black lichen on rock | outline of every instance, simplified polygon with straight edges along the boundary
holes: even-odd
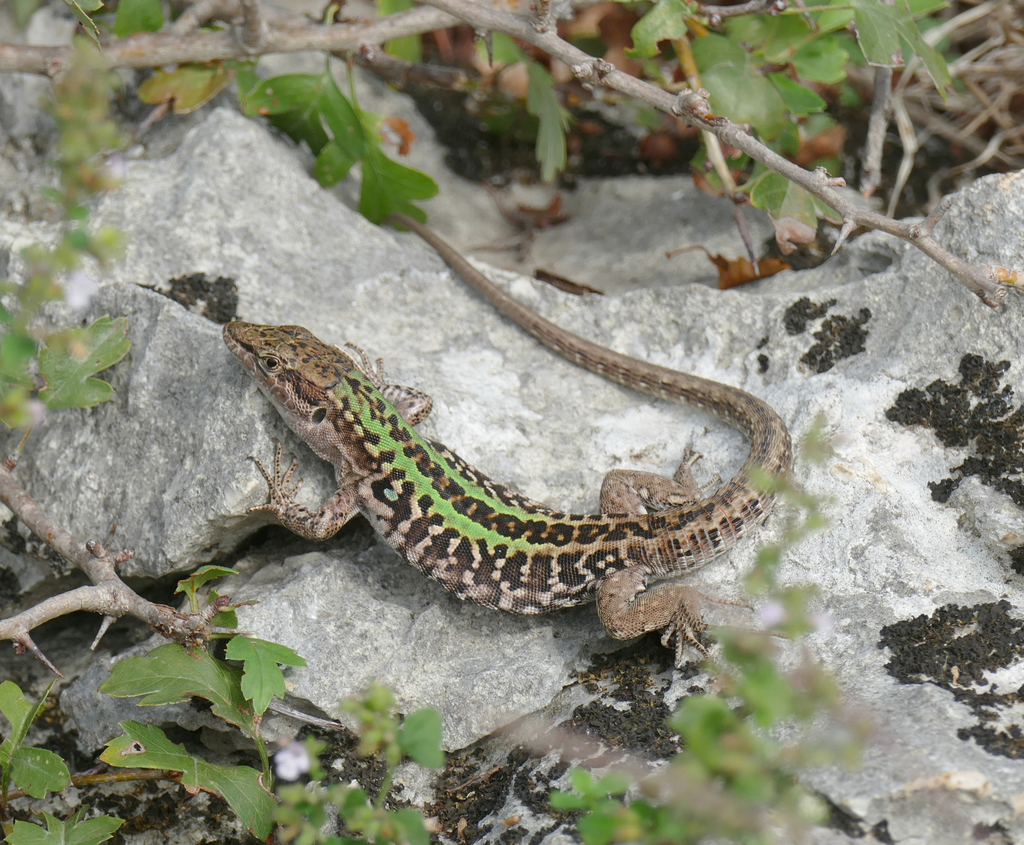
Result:
[[[932,683],[950,692],[956,700],[968,706],[976,719],[975,724],[958,729],[957,736],[962,740],[973,739],[990,753],[1016,759],[1024,757],[1024,737],[1014,713],[1024,702],[1024,687],[1006,692],[999,691],[996,683],[987,680],[987,674],[1019,663],[1024,655],[1024,622],[1009,615],[1011,604],[1004,600],[967,607],[951,604],[938,608],[930,616],[922,615],[881,628],[879,648],[888,647],[892,656],[886,667],[889,674],[903,683],[914,684]]]
[[[919,425],[933,429],[940,442],[949,447],[970,448],[971,452],[962,464],[952,469],[950,477],[929,484],[933,500],[945,503],[964,478],[974,475],[983,483],[1005,493],[1019,506],[1024,506],[1024,480],[1020,477],[1024,469],[1024,406],[1012,408],[1013,391],[1009,386],[1000,386],[1000,379],[1010,367],[1009,361],[989,362],[976,354],[963,355],[959,366],[960,382],[955,384],[936,379],[923,390],[913,388],[902,392],[885,414],[888,419],[906,426]]]

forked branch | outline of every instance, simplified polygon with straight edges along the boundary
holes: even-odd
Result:
[[[18,459],[12,456],[0,464],[0,500],[31,530],[51,548],[84,573],[94,583],[49,598],[22,612],[0,621],[0,640],[12,640],[18,653],[31,652],[45,665],[58,675],[63,677],[32,640],[30,632],[43,623],[77,611],[86,611],[100,614],[107,620],[129,615],[143,620],[156,632],[183,644],[199,644],[209,638],[212,618],[229,603],[223,596],[196,614],[182,614],[171,607],[146,600],[125,584],[116,573],[116,565],[133,557],[130,550],[113,553],[96,541],[81,542],[44,511],[15,480],[12,473]]]
[[[575,76],[586,84],[598,84],[623,93],[704,130],[800,186],[832,208],[843,220],[836,249],[858,228],[881,229],[912,244],[942,266],[991,308],[1004,303],[1008,287],[1024,288],[1024,276],[1014,268],[967,263],[949,252],[931,235],[935,223],[949,207],[948,202],[924,222],[902,222],[862,207],[834,189],[846,184],[823,173],[807,171],[773,152],[742,127],[710,112],[706,91],[688,91],[676,96],[590,56],[559,37],[552,23],[552,3],[536,3],[534,15],[524,17],[469,0],[424,0],[424,6],[370,22],[362,21],[325,25],[261,8],[257,0],[198,0],[166,31],[110,40],[102,49],[109,66],[145,68],[189,62],[206,62],[309,50],[363,54],[375,45],[407,35],[419,34],[465,22],[479,32],[498,31],[530,43],[570,67]],[[0,70],[47,74],[58,73],[68,59],[72,48],[0,44]],[[213,14],[239,21],[233,29],[207,32],[187,31]],[[753,0],[742,9],[780,11],[787,0]],[[707,6],[704,11],[719,18],[728,13],[724,8]]]

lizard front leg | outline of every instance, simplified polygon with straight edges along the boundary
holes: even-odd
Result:
[[[259,459],[249,456],[268,483],[269,495],[267,503],[250,508],[249,512],[271,512],[284,527],[305,538],[315,540],[326,540],[335,534],[354,516],[359,512],[355,490],[355,478],[339,477],[337,492],[315,513],[294,500],[301,482],[291,483],[298,462],[293,460],[288,470],[282,473],[281,467],[282,445],[277,442],[272,472],[268,471]]]

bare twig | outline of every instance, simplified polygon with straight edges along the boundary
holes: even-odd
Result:
[[[723,18],[729,17],[756,14],[771,14],[776,15],[786,10],[789,6],[788,0],[750,0],[748,2],[733,6],[700,5],[700,11],[709,18],[712,26],[717,26]]]
[[[846,184],[843,180],[830,177],[824,170],[809,172],[773,152],[755,139],[742,127],[712,113],[707,102],[707,91],[687,91],[675,96],[616,69],[610,63],[592,57],[559,38],[556,33],[539,33],[517,16],[479,5],[469,0],[425,0],[432,6],[462,19],[476,28],[497,30],[533,44],[569,66],[576,77],[587,83],[597,83],[635,98],[665,112],[678,116],[689,125],[708,130],[725,143],[743,152],[818,197],[842,216],[843,224],[837,250],[849,234],[858,227],[877,229],[908,241],[949,271],[990,307],[997,307],[1005,301],[1008,285],[1024,288],[1024,282],[1015,270],[991,265],[970,265],[943,248],[921,224],[902,222],[858,206],[833,188]]]
[[[391,55],[375,45],[365,45],[351,54],[357,64],[371,71],[381,78],[401,88],[411,83],[419,83],[451,90],[466,90],[470,80],[463,71],[447,67],[409,62]]]
[[[242,14],[242,25],[240,29],[240,41],[248,53],[258,53],[265,34],[265,25],[262,20],[260,12],[260,0],[239,0]]]
[[[257,50],[246,49],[231,32],[203,32],[184,36],[169,32],[142,34],[108,43],[102,51],[112,67],[151,67],[184,62],[203,62],[302,50],[346,51],[465,22],[482,32],[499,31],[535,45],[571,68],[574,75],[586,84],[599,84],[651,105],[713,135],[818,197],[843,218],[837,250],[857,227],[882,230],[910,242],[948,270],[989,306],[996,307],[1005,301],[1008,285],[1024,288],[1015,270],[991,265],[970,265],[954,256],[919,225],[904,223],[861,207],[833,189],[846,183],[823,172],[809,172],[771,151],[742,128],[710,112],[705,91],[685,91],[676,96],[616,69],[612,64],[582,52],[559,37],[556,30],[534,26],[535,21],[467,0],[425,0],[426,6],[370,22],[345,23],[329,26],[312,23],[272,28],[261,39]],[[43,47],[0,44],[0,70],[52,74],[59,71],[70,55],[68,47]]]
[[[229,19],[237,9],[237,0],[198,0],[191,5],[168,27],[168,31],[179,35],[191,32],[197,29],[208,20],[215,18]]]
[[[421,7],[374,21],[363,21],[330,25],[312,24],[268,30],[257,51],[246,49],[232,31],[200,32],[181,35],[173,32],[139,33],[127,39],[116,39],[104,45],[102,52],[110,67],[148,68],[181,63],[201,63],[222,60],[247,58],[251,56],[317,50],[332,52],[354,50],[365,44],[379,44],[393,39],[453,26],[459,23],[458,19],[430,8]],[[17,72],[56,75],[72,56],[72,47],[0,44],[0,72]]]
[[[206,640],[211,632],[210,621],[227,603],[222,597],[197,614],[182,614],[170,607],[149,602],[126,585],[116,573],[116,564],[130,558],[130,550],[113,553],[95,541],[81,542],[46,513],[14,480],[7,461],[0,466],[0,499],[22,522],[51,548],[86,574],[93,583],[49,598],[22,612],[0,621],[0,640],[12,640],[18,652],[30,651],[45,665],[60,676],[58,671],[33,642],[29,632],[45,622],[78,611],[94,612],[110,619],[130,615],[143,620],[155,631],[171,639],[188,644],[197,644]]]
[[[872,197],[880,182],[883,145],[889,118],[891,95],[892,67],[874,67],[874,93],[871,114],[869,119],[862,170],[860,192],[865,197]]]

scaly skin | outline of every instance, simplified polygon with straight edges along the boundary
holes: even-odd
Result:
[[[664,630],[663,643],[675,635],[677,663],[687,642],[703,649],[696,636],[703,628],[696,590],[662,578],[697,569],[730,549],[750,526],[763,522],[773,506],[773,497],[754,488],[749,477],[755,466],[770,474],[788,474],[792,462],[791,440],[784,422],[767,404],[742,390],[623,356],[562,329],[509,298],[432,232],[409,218],[391,218],[429,241],[457,272],[507,316],[567,359],[629,388],[706,408],[747,435],[752,450],[736,477],[706,498],[693,485],[687,457],[673,480],[641,472],[615,471],[605,479],[600,515],[560,513],[492,481],[442,445],[425,439],[412,427],[429,412],[429,398],[413,390],[388,384],[358,348],[355,355],[324,344],[302,327],[229,323],[224,329],[225,342],[296,433],[337,470],[338,490],[318,513],[295,503],[290,469],[282,475],[278,456],[272,473],[259,466],[270,486],[270,502],[253,510],[270,510],[289,529],[314,540],[332,536],[358,511],[368,519],[382,538],[412,564],[461,598],[510,613],[536,614],[595,600],[603,623],[613,638],[630,638],[651,630]]]

